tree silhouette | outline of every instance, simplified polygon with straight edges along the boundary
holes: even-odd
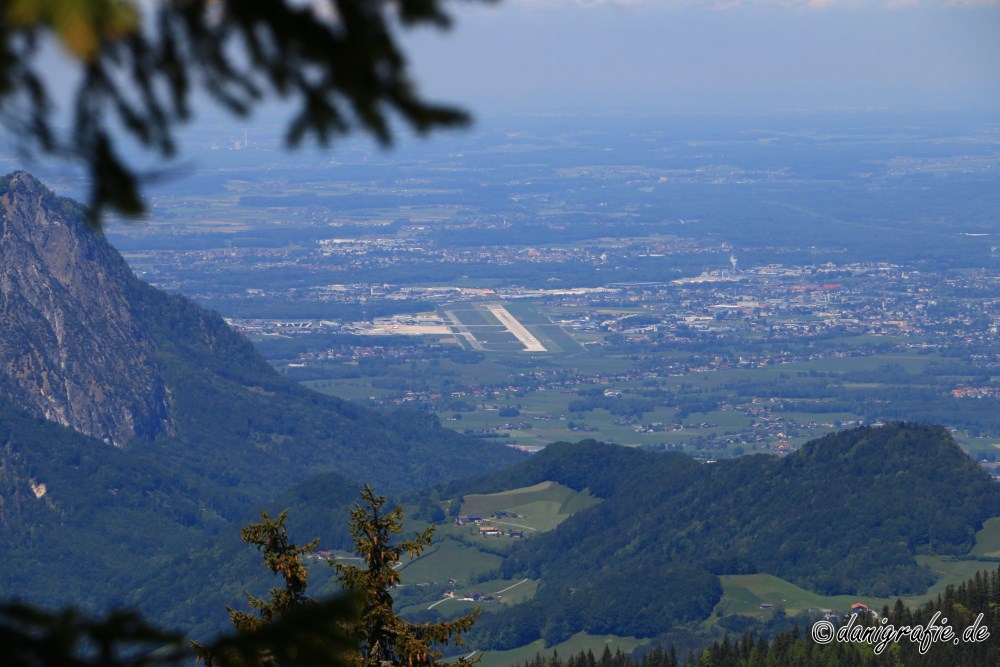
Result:
[[[355,631],[359,646],[359,664],[365,667],[381,667],[388,664],[412,667],[435,664],[442,654],[435,646],[453,640],[457,646],[462,644],[461,634],[469,630],[479,615],[478,609],[466,616],[447,622],[413,624],[399,617],[394,610],[390,589],[401,581],[398,566],[404,553],[413,559],[430,545],[434,527],[430,525],[413,538],[393,543],[392,536],[403,532],[403,511],[399,506],[389,512],[384,509],[385,498],[376,495],[370,486],[365,485],[361,494],[361,501],[351,509],[351,529],[356,550],[365,562],[365,567],[335,563],[337,577],[345,589],[360,596],[361,615]],[[468,664],[464,658],[453,664]]]
[[[263,511],[261,523],[246,525],[241,531],[241,538],[264,552],[264,564],[272,573],[281,575],[284,580],[284,586],[270,590],[271,597],[268,601],[247,595],[251,607],[258,611],[258,616],[229,608],[231,622],[237,630],[250,631],[257,629],[264,623],[272,622],[279,615],[305,603],[309,600],[305,594],[307,584],[308,570],[302,561],[304,556],[313,552],[319,543],[317,539],[302,547],[289,543],[285,526],[287,512],[282,512],[274,521]]]
[[[398,116],[418,132],[467,123],[468,115],[455,108],[428,103],[418,95],[393,31],[423,23],[446,29],[451,21],[440,0],[319,0],[310,3],[293,0],[165,0],[151,4],[134,0],[8,0],[0,4],[0,119],[27,155],[53,154],[81,162],[89,173],[91,222],[98,225],[104,208],[135,216],[144,210],[140,189],[143,176],[122,156],[117,136],[129,136],[154,154],[168,159],[176,153],[175,129],[191,117],[191,98],[199,90],[236,116],[246,116],[262,100],[275,97],[291,101],[297,108],[287,126],[286,141],[292,147],[309,138],[326,147],[338,136],[357,131],[370,134],[385,145],[391,142],[390,117]],[[54,35],[72,58],[79,76],[70,107],[70,130],[60,133],[51,91],[53,76],[38,63],[43,44]]]
[[[288,512],[283,512],[274,520],[261,511],[261,522],[245,526],[241,531],[242,540],[255,546],[264,553],[264,564],[273,574],[282,576],[285,585],[271,590],[268,601],[246,594],[255,614],[227,608],[236,634],[207,646],[192,641],[195,655],[209,667],[276,667],[288,664],[331,667],[352,664],[351,629],[358,611],[350,595],[323,601],[315,601],[306,596],[308,570],[303,562],[303,557],[313,552],[318,544],[317,539],[301,547],[289,542],[285,525]]]
[[[385,497],[377,496],[369,485],[364,485],[359,502],[351,509],[351,529],[355,548],[365,562],[365,567],[332,563],[347,595],[320,603],[305,595],[308,572],[302,558],[316,549],[317,540],[301,547],[289,542],[285,526],[286,512],[273,519],[261,512],[262,521],[242,528],[241,538],[263,552],[265,566],[285,581],[283,586],[272,589],[268,600],[247,596],[255,614],[229,609],[236,636],[205,646],[193,643],[196,655],[210,667],[275,667],[288,664],[312,666],[360,665],[366,667],[379,667],[389,664],[413,667],[435,665],[442,654],[437,646],[453,640],[461,645],[461,633],[469,631],[480,611],[448,622],[415,624],[400,618],[394,610],[390,589],[401,581],[397,568],[404,553],[414,558],[431,543],[432,525],[413,539],[393,543],[393,536],[403,532],[403,508],[385,511]],[[275,627],[287,628],[292,620],[296,629],[293,635],[275,633]],[[461,658],[453,664],[470,664]]]

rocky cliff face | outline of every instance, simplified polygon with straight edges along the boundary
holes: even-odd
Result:
[[[96,232],[85,226],[77,204],[55,196],[28,173],[18,172],[0,179],[0,394],[31,413],[120,447],[136,436],[151,437],[170,429],[166,389],[154,361],[152,348],[126,298],[126,286],[136,279],[119,254]]]

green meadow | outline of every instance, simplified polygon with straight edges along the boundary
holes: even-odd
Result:
[[[481,516],[484,521],[501,528],[521,528],[526,531],[539,532],[551,530],[573,513],[600,502],[600,501],[587,493],[578,492],[554,482],[545,482],[532,486],[500,493],[466,495],[462,507],[463,513]],[[489,519],[490,515],[499,511],[505,511],[518,516],[504,519]]]
[[[483,573],[496,569],[502,560],[500,556],[476,548],[452,538],[445,536],[436,539],[430,548],[426,550],[418,558],[406,561],[400,568],[403,584],[414,584],[444,583],[453,580],[467,582]]]
[[[895,605],[896,597],[879,598],[864,596],[823,596],[808,591],[775,576],[764,574],[747,575],[724,575],[720,577],[723,587],[723,597],[713,613],[716,618],[734,613],[764,619],[769,618],[780,605],[790,616],[804,611],[830,609],[845,612],[853,603],[861,602],[876,610]],[[976,537],[976,544],[967,556],[916,556],[917,562],[927,566],[939,576],[925,595],[901,597],[903,603],[911,607],[920,605],[942,594],[947,586],[960,584],[971,578],[978,572],[996,570],[1000,562],[1000,516],[986,521]],[[761,609],[762,604],[774,605],[772,609]]]

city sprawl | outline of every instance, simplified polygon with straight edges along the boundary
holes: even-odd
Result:
[[[889,117],[846,114],[842,117],[802,117],[774,132],[763,119],[744,119],[738,128],[705,121],[666,130],[652,123],[643,131],[539,121],[522,129],[452,137],[433,148],[409,147],[389,160],[360,146],[341,152],[339,162],[276,154],[267,169],[241,167],[240,155],[271,150],[264,139],[216,149],[200,195],[166,191],[155,199],[152,224],[115,229],[111,235],[141,277],[218,309],[278,368],[318,390],[376,406],[412,405],[435,412],[444,424],[463,432],[528,448],[581,437],[688,452],[706,461],[756,451],[788,452],[808,439],[846,425],[906,419],[945,423],[986,466],[994,461],[1000,427],[997,337],[1000,317],[996,187],[1000,158],[1000,133],[988,123],[937,124],[933,117],[900,131]]]

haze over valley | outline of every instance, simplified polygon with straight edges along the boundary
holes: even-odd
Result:
[[[443,41],[406,25],[443,22],[435,2],[377,4],[355,17],[353,4],[214,3],[193,23],[177,17],[198,3],[160,3],[158,28],[126,1],[110,17],[77,8],[59,18],[20,3],[0,66],[0,115],[17,150],[0,150],[0,420],[0,633],[14,639],[13,665],[108,666],[97,646],[107,639],[127,667],[174,664],[215,655],[217,665],[439,664],[477,657],[483,667],[616,667],[1000,664],[1000,102],[996,2],[720,2],[512,0],[500,6],[455,8],[456,30]],[[884,632],[903,625],[927,640],[893,638],[881,649],[850,631]],[[436,101],[439,94],[470,109],[473,121]],[[955,627],[957,642],[930,631],[935,624]],[[465,644],[440,642],[460,628]]]
[[[998,296],[998,127],[982,116],[846,113],[692,118],[511,119],[507,125],[384,154],[355,147],[332,158],[277,156],[268,137],[214,143],[196,193],[177,186],[156,196],[151,224],[113,227],[109,233],[140,276],[220,311],[280,370],[320,391],[377,407],[419,404],[456,430],[530,448],[583,433],[606,441],[684,451],[706,460],[756,451],[785,451],[834,428],[901,418],[947,424],[980,459],[995,459]]]

